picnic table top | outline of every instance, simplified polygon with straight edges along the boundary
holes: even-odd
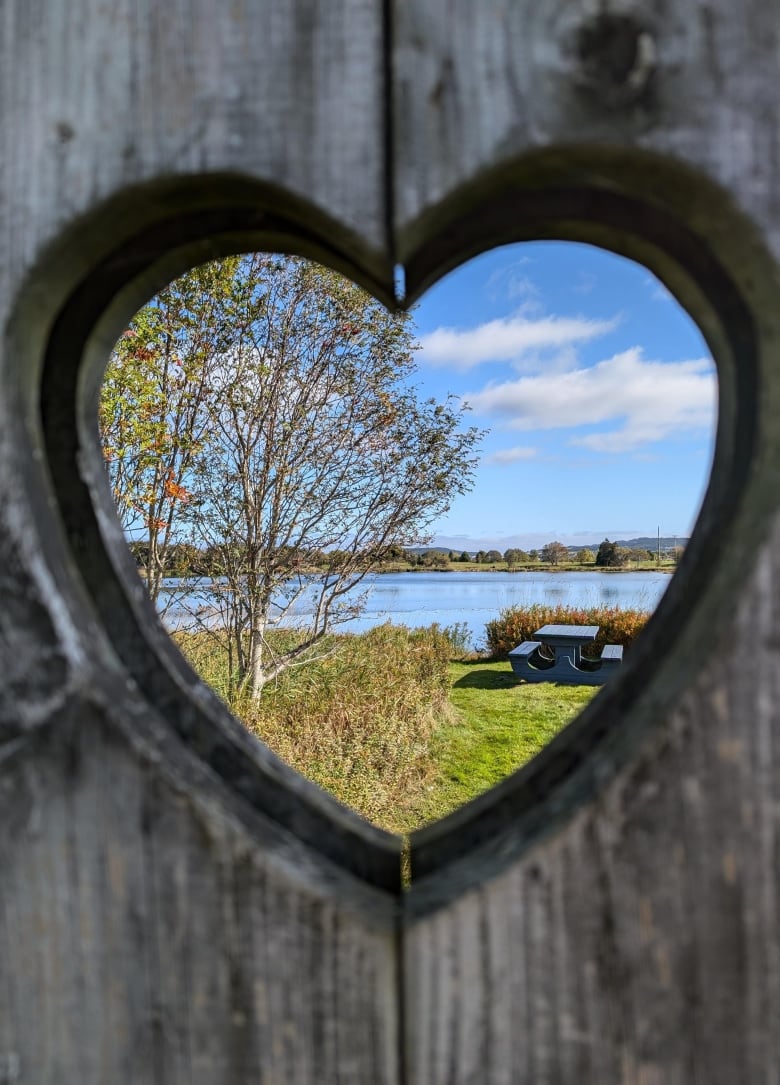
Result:
[[[556,624],[550,624],[542,627],[534,633],[534,638],[549,643],[580,642],[594,641],[599,631],[600,626],[583,626]]]

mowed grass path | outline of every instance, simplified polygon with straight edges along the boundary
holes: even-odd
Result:
[[[575,717],[598,691],[598,686],[562,686],[552,683],[524,684],[515,680],[508,662],[482,662],[476,661],[450,664],[452,718],[438,727],[433,738],[433,755],[437,768],[418,809],[419,824],[442,817],[498,782],[532,758]]]

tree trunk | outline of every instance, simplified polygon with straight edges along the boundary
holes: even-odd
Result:
[[[263,654],[264,641],[261,630],[253,629],[249,661],[249,685],[250,698],[252,702],[257,702],[260,698],[266,679]]]

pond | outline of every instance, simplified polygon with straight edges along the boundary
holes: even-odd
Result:
[[[485,641],[485,623],[496,617],[501,609],[513,605],[543,604],[581,606],[605,605],[654,611],[671,578],[670,574],[658,572],[426,572],[380,573],[367,577],[361,589],[371,588],[367,604],[361,616],[339,626],[339,631],[360,632],[386,621],[413,627],[430,625],[435,622],[445,626],[461,623],[468,625],[475,648]],[[176,604],[167,611],[164,624],[173,629],[184,621],[183,611]],[[307,613],[304,608],[297,612],[304,619]]]

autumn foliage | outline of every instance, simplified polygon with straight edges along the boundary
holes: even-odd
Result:
[[[593,649],[594,658],[605,644],[617,644],[629,649],[649,618],[649,612],[638,609],[622,609],[617,607],[597,606],[587,608],[562,605],[533,604],[528,606],[514,606],[501,610],[499,617],[486,624],[486,638],[489,655],[496,659],[506,658],[509,651],[524,641],[534,639],[534,633],[543,626],[549,624],[580,625],[598,625],[599,631]]]

